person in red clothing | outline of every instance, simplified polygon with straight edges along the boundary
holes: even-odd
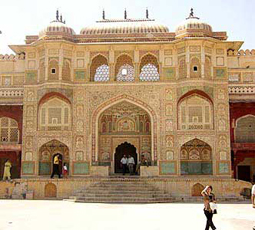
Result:
[[[64,163],[63,168],[63,177],[66,178],[68,177],[68,170],[67,165],[68,164]]]

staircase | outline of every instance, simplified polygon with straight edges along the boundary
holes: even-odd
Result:
[[[154,203],[173,202],[175,199],[168,194],[163,191],[156,188],[151,185],[147,184],[146,181],[134,178],[111,178],[109,179],[103,180],[92,185],[85,189],[78,191],[73,196],[69,197],[76,202],[95,203]]]

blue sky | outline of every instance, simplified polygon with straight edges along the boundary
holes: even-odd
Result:
[[[0,53],[12,53],[7,45],[14,44],[24,44],[25,35],[35,35],[46,26],[55,18],[55,12],[57,8],[62,12],[68,26],[71,26],[75,31],[78,34],[82,28],[92,24],[97,20],[101,19],[102,9],[105,9],[107,18],[123,18],[123,12],[126,7],[129,18],[138,18],[145,17],[145,10],[147,6],[150,13],[150,17],[168,26],[170,31],[174,31],[176,26],[182,22],[188,15],[191,7],[193,7],[196,16],[200,17],[201,20],[210,24],[214,31],[227,31],[228,35],[228,40],[233,40],[244,41],[243,49],[255,49],[255,0],[162,0],[83,0],[0,0],[0,29],[2,33],[0,36]]]

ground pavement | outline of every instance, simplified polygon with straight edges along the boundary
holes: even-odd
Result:
[[[202,211],[204,205],[200,203],[179,203],[157,204],[96,204],[76,203],[64,201],[50,201],[8,200],[0,200],[0,230],[61,230],[73,229],[76,230],[137,230],[163,230],[167,229],[180,230],[204,230],[205,222],[205,218]],[[252,209],[251,205],[247,203],[239,204],[219,204],[219,214],[214,216],[214,221],[218,230],[250,230],[255,223],[255,209]]]

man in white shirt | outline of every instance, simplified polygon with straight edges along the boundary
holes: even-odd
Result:
[[[133,175],[135,162],[133,157],[130,155],[129,154],[127,162],[129,170],[130,175]]]
[[[124,155],[121,160],[122,167],[123,171],[123,175],[125,175],[127,167],[127,163],[128,159],[127,159],[126,155]]]

